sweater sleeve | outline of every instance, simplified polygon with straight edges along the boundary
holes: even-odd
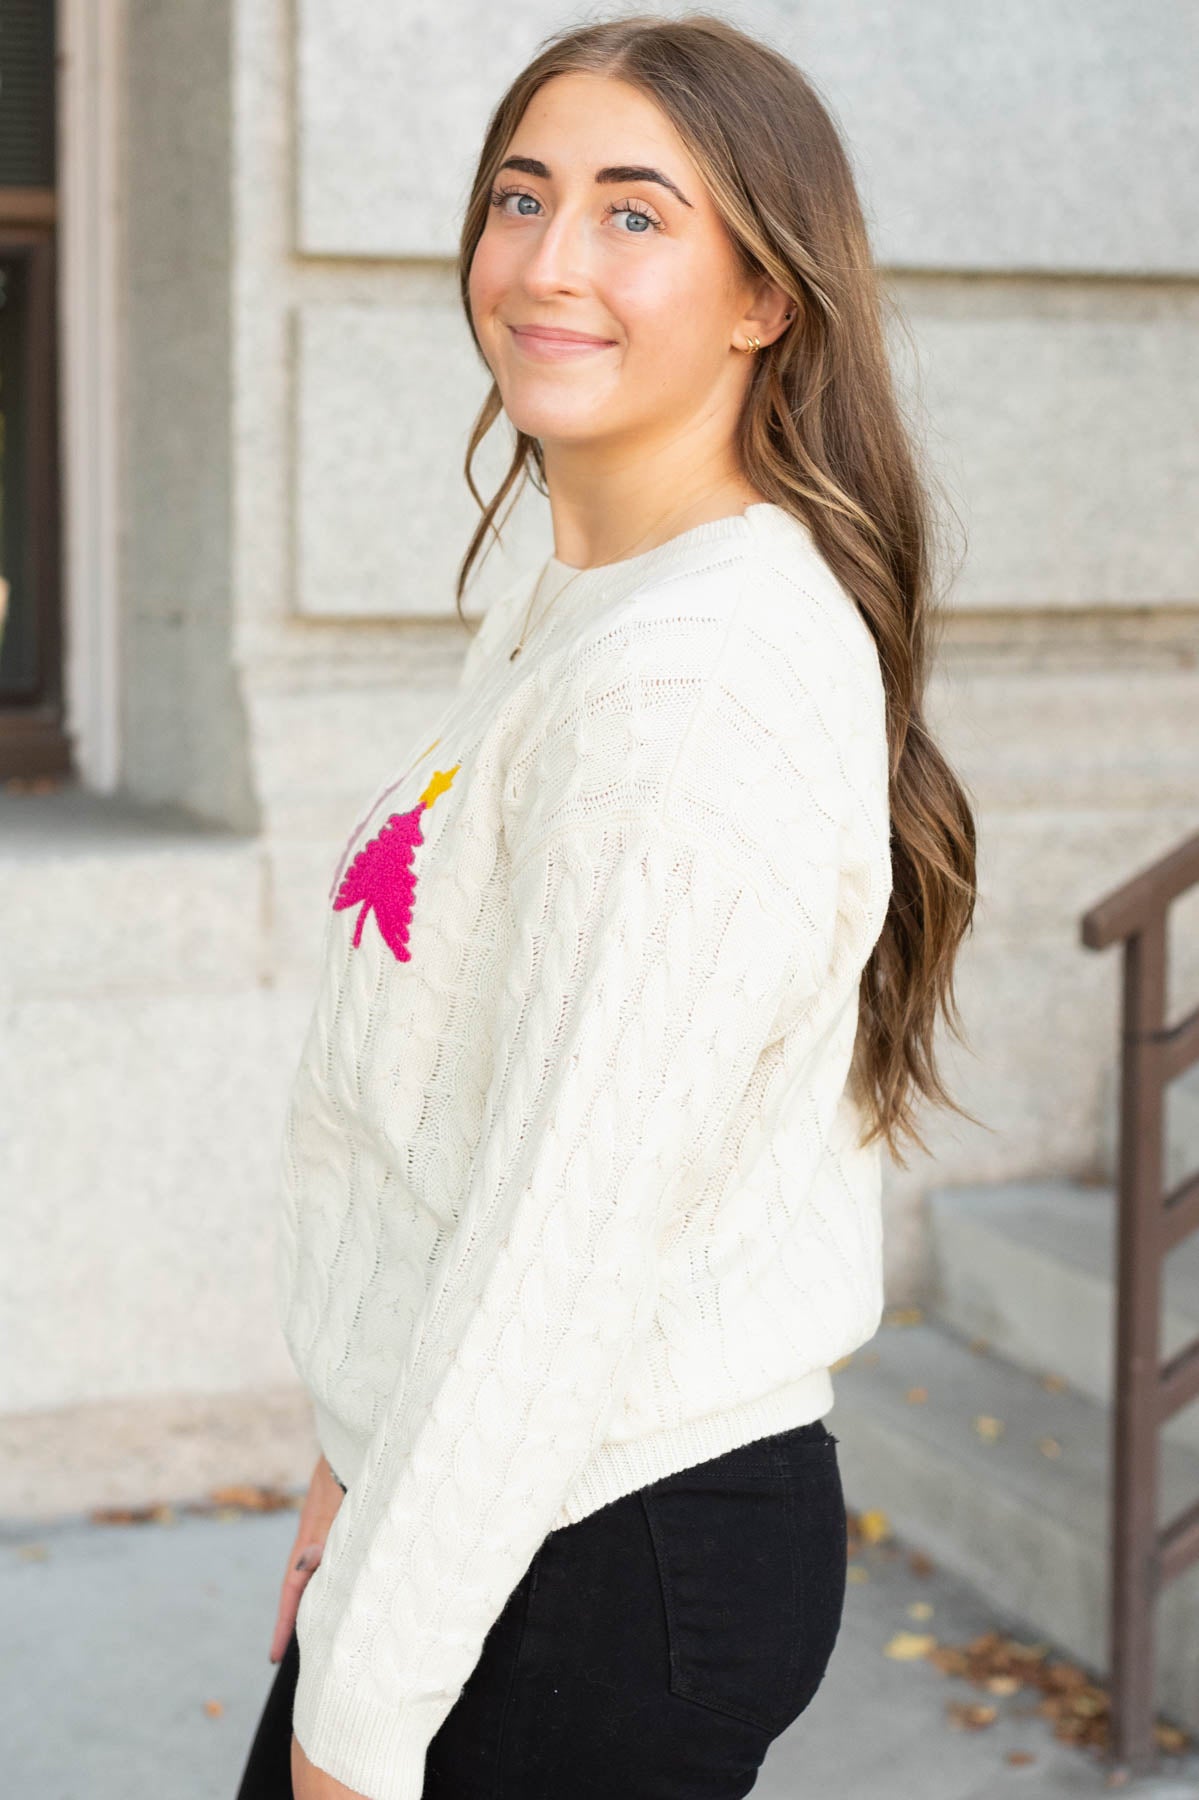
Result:
[[[815,872],[801,903],[786,911],[778,899],[781,846],[719,817],[719,782],[703,816],[681,803],[687,784],[676,779],[646,803],[561,816],[544,792],[515,851],[491,1081],[458,1226],[414,1330],[386,1410],[338,1512],[299,1611],[300,1673],[293,1711],[294,1732],[310,1760],[371,1800],[420,1800],[426,1750],[478,1660],[487,1632],[528,1567],[620,1401],[626,1373],[654,1319],[661,1256],[679,1178],[727,1122],[777,1024],[780,1005],[827,968],[835,914],[837,843],[844,802],[826,780],[809,798],[790,866]],[[792,748],[784,811],[791,826],[806,783]],[[576,727],[574,745],[600,742]]]

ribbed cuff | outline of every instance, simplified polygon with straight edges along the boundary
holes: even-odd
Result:
[[[453,1704],[442,1695],[415,1697],[387,1707],[368,1695],[349,1691],[336,1680],[326,1658],[316,1649],[305,1650],[301,1644],[299,1675],[293,1703],[292,1730],[311,1763],[371,1800],[421,1800],[424,1787],[426,1750]]]

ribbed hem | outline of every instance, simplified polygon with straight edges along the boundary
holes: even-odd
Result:
[[[299,1675],[293,1705],[293,1730],[310,1761],[371,1800],[422,1800],[427,1748],[452,1708],[453,1698],[442,1695],[407,1698],[390,1707],[348,1690],[335,1679],[326,1652],[301,1630]],[[822,1418],[835,1404],[831,1370],[822,1367],[760,1398],[723,1413],[711,1414],[627,1443],[608,1443],[593,1457],[548,1528],[552,1531],[576,1523],[610,1502],[666,1476],[753,1441]],[[363,1453],[328,1410],[314,1402],[320,1445],[331,1464],[348,1483],[357,1471]]]
[[[831,1372],[825,1367],[763,1397],[743,1404],[732,1411],[708,1415],[627,1443],[607,1443],[593,1456],[550,1525],[551,1530],[575,1523],[604,1505],[664,1477],[768,1435],[788,1430],[821,1417],[835,1404]]]
[[[334,1678],[326,1657],[317,1648],[301,1641],[299,1674],[293,1702],[292,1729],[309,1761],[370,1800],[421,1800],[424,1787],[426,1751],[454,1702],[444,1696],[418,1697],[385,1707],[366,1695],[346,1691]]]
[[[579,1477],[548,1529],[574,1523],[606,1504],[652,1482],[764,1436],[788,1430],[826,1415],[835,1401],[831,1370],[821,1367],[765,1395],[743,1403],[727,1411],[705,1415],[627,1442],[610,1442],[601,1447]],[[352,1484],[365,1450],[328,1409],[314,1399],[315,1427],[323,1454],[344,1483]]]

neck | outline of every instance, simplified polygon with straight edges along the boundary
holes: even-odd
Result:
[[[706,452],[679,438],[647,455],[643,444],[634,454],[626,450],[545,442],[544,453],[556,558],[574,567],[588,568],[653,549],[684,530],[738,512],[762,498],[736,467],[729,448]]]

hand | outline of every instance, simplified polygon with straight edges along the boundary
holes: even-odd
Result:
[[[323,1454],[315,1465],[288,1560],[288,1567],[283,1582],[270,1658],[271,1662],[280,1662],[292,1635],[303,1590],[321,1559],[329,1530],[344,1494]]]
[[[293,1732],[291,1744],[291,1780],[294,1800],[370,1800],[358,1791],[347,1786],[309,1761]]]

